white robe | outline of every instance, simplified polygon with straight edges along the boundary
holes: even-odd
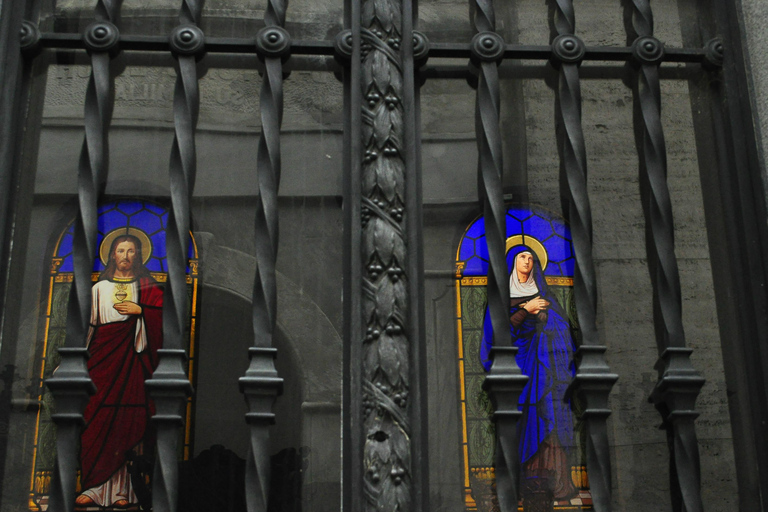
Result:
[[[121,500],[125,500],[129,503],[138,503],[138,500],[133,490],[129,473],[126,465],[123,465],[119,470],[115,472],[109,480],[98,486],[85,490],[82,494],[92,499],[96,505],[107,507]]]
[[[95,326],[128,320],[130,316],[121,314],[114,308],[115,304],[123,301],[138,302],[139,280],[137,279],[129,283],[119,283],[106,280],[100,281],[92,287],[92,309],[88,339],[89,345],[93,335]],[[135,348],[136,352],[143,352],[147,346],[146,329],[143,317],[139,319],[136,325]],[[121,301],[114,296],[120,284],[125,285],[126,297]]]
[[[97,283],[92,289],[92,311],[88,336],[88,345],[93,336],[95,326],[128,320],[130,316],[121,314],[114,308],[115,304],[124,301],[136,302],[138,300],[139,284],[138,279],[128,283],[121,283],[104,280]],[[81,493],[89,497],[99,506],[109,506],[120,500],[126,500],[130,503],[138,503],[137,498],[133,490],[129,473],[126,465],[123,465],[109,480],[98,486],[86,490]],[[141,352],[146,349],[147,344],[145,324],[143,318],[139,318],[136,325],[136,332],[134,345],[136,352]],[[115,296],[119,285],[124,285],[125,298]]]

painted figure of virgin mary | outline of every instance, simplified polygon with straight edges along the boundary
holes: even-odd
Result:
[[[547,254],[543,245],[533,237],[517,235],[507,239],[507,264],[509,275],[509,312],[512,343],[518,348],[517,362],[522,371],[529,379],[519,399],[519,408],[522,412],[519,449],[523,479],[546,478],[556,500],[568,499],[577,494],[570,477],[571,460],[574,449],[574,424],[570,402],[566,397],[566,391],[574,376],[574,357],[575,345],[566,313],[549,291],[543,272],[547,264]],[[480,357],[486,372],[491,368],[490,350],[493,345],[493,333],[489,314],[486,308]]]

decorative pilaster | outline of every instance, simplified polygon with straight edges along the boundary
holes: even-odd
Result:
[[[361,196],[362,325],[365,330],[364,339],[350,341],[362,344],[362,424],[355,428],[363,428],[363,509],[371,511],[410,511],[412,507],[412,464],[409,413],[411,378],[411,343],[409,325],[408,259],[406,237],[406,175],[403,99],[404,91],[402,40],[412,35],[403,33],[403,7],[401,0],[363,0],[361,6],[361,53],[362,135]]]

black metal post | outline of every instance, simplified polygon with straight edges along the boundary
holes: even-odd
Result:
[[[268,506],[270,479],[269,435],[268,426],[274,422],[272,407],[276,398],[282,391],[283,379],[278,377],[274,364],[276,353],[273,342],[277,310],[276,264],[278,241],[278,214],[277,201],[281,171],[280,130],[283,112],[283,60],[289,57],[291,46],[289,34],[284,29],[287,5],[287,0],[270,0],[265,15],[266,27],[258,33],[256,43],[265,67],[260,99],[262,132],[259,141],[257,156],[258,191],[255,224],[256,234],[256,270],[253,292],[253,313],[254,345],[249,351],[250,365],[244,377],[240,378],[240,386],[249,408],[246,419],[250,429],[250,446],[246,466],[246,504],[249,512],[265,512]]]
[[[22,121],[22,101],[23,96],[22,73],[24,64],[21,51],[22,47],[36,44],[39,40],[39,33],[34,33],[35,28],[22,23],[26,2],[19,0],[4,0],[0,6],[0,260],[3,270],[0,280],[0,297],[5,297],[8,251],[10,240],[6,240],[9,219],[13,216],[10,210],[13,178],[18,160],[19,134]]]
[[[183,347],[188,318],[186,274],[190,226],[190,201],[194,188],[196,168],[195,132],[199,110],[199,94],[196,59],[204,50],[204,35],[198,27],[203,4],[203,0],[184,0],[179,12],[179,24],[170,35],[170,47],[179,65],[174,94],[174,122],[175,134],[171,152],[169,172],[172,208],[169,213],[166,235],[168,274],[163,300],[163,348],[158,350],[159,363],[151,379],[146,381],[147,389],[155,404],[156,412],[152,418],[157,434],[157,453],[153,479],[152,504],[155,512],[176,512],[178,504],[178,448],[179,428],[183,423],[183,409],[193,390],[185,371],[186,352]]]
[[[98,0],[95,11],[96,21],[88,26],[83,34],[83,43],[89,49],[92,69],[85,100],[85,137],[80,157],[78,177],[78,212],[75,222],[73,242],[74,277],[68,305],[65,346],[59,349],[61,363],[53,376],[46,381],[56,403],[56,411],[51,417],[57,428],[57,458],[51,485],[49,511],[74,511],[79,439],[83,420],[83,411],[95,389],[87,369],[88,352],[86,346],[91,314],[92,273],[97,252],[97,206],[106,182],[108,167],[108,132],[112,114],[114,85],[110,72],[110,62],[119,39],[119,32],[115,24],[119,16],[121,0]]]
[[[344,154],[343,206],[344,228],[344,290],[343,294],[344,344],[343,348],[344,374],[342,386],[344,419],[342,432],[343,440],[342,454],[344,462],[342,479],[344,483],[343,506],[344,510],[363,510],[365,498],[364,487],[365,466],[363,456],[365,433],[362,428],[363,416],[362,356],[363,344],[359,341],[365,337],[365,330],[362,309],[363,298],[361,284],[364,275],[362,245],[362,189],[361,180],[362,158],[364,145],[361,136],[363,117],[361,11],[361,0],[345,0],[345,29],[336,38],[337,57],[343,63],[348,63],[344,72]]]
[[[473,21],[477,33],[471,41],[472,63],[478,70],[475,125],[478,149],[478,181],[479,199],[482,206],[489,260],[487,283],[488,308],[493,328],[494,348],[492,352],[492,367],[482,386],[488,392],[493,405],[497,439],[496,456],[496,487],[501,512],[516,511],[518,506],[520,467],[518,446],[520,434],[516,424],[522,415],[517,406],[517,401],[528,378],[522,373],[515,360],[517,348],[511,346],[509,322],[509,294],[506,258],[506,213],[502,185],[502,150],[500,127],[500,87],[497,67],[502,58],[505,47],[504,41],[495,31],[495,17],[492,0],[473,0],[470,5],[474,14]]]
[[[553,24],[555,31],[552,43],[553,62],[558,71],[556,112],[558,127],[558,142],[561,161],[564,212],[570,224],[576,263],[574,277],[574,297],[583,342],[576,352],[577,371],[571,390],[582,399],[585,407],[582,418],[585,423],[587,466],[593,505],[598,512],[611,511],[611,470],[606,421],[609,415],[608,396],[618,376],[610,372],[604,357],[606,347],[601,344],[596,322],[597,310],[597,284],[592,249],[592,217],[587,185],[587,160],[582,121],[582,106],[579,67],[586,53],[586,46],[575,34],[575,16],[573,0],[555,0],[553,4]]]
[[[670,195],[666,180],[667,176],[666,148],[661,119],[661,100],[659,66],[664,57],[664,45],[653,36],[653,17],[649,0],[633,0],[626,4],[631,14],[627,30],[628,38],[633,39],[633,63],[636,69],[633,86],[639,160],[648,238],[647,242],[648,258],[656,305],[654,312],[660,355],[657,367],[661,376],[649,398],[661,413],[670,451],[670,487],[673,509],[688,512],[700,512],[703,508],[700,487],[700,464],[694,420],[699,414],[694,410],[695,400],[705,380],[692,366],[689,359],[692,349],[686,348],[685,336],[682,321],[682,302],[678,267],[674,249],[674,225]]]

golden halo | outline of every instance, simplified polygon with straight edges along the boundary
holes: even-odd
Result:
[[[109,253],[112,243],[117,237],[125,235],[131,235],[141,240],[143,261],[145,265],[150,258],[152,251],[152,244],[147,234],[138,228],[130,227],[116,229],[108,233],[101,242],[99,253],[101,262],[106,266],[108,263],[110,255]]]
[[[520,245],[524,245],[532,249],[536,254],[540,262],[542,271],[544,271],[548,263],[548,257],[547,252],[542,243],[535,238],[527,235],[514,235],[506,239],[506,254],[514,247]]]

